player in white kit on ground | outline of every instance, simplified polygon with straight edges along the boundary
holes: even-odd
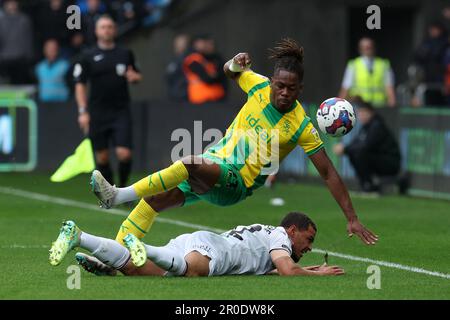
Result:
[[[278,227],[259,224],[255,224],[248,226],[239,226],[232,230],[221,234],[205,231],[198,231],[193,233],[181,235],[169,242],[166,246],[158,247],[145,244],[133,235],[129,234],[123,239],[127,249],[113,240],[94,236],[81,231],[72,221],[68,221],[63,224],[58,238],[54,243],[50,251],[50,263],[57,266],[69,251],[77,246],[90,251],[94,257],[81,253],[76,254],[77,261],[88,271],[100,275],[115,275],[118,270],[126,275],[181,276],[211,276],[241,274],[259,275],[276,273],[282,275],[340,275],[345,273],[341,267],[324,265],[318,266],[300,267],[297,263],[304,254],[311,250],[317,230],[316,226],[312,220],[303,213],[291,212],[285,216]],[[139,267],[144,266],[136,273],[133,264]],[[152,263],[145,264],[148,258]]]

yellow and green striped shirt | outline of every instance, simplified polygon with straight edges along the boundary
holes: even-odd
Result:
[[[270,167],[275,156],[279,163],[299,144],[308,155],[312,155],[323,147],[319,134],[310,121],[303,108],[297,100],[288,112],[280,113],[270,102],[270,82],[267,78],[252,71],[245,71],[240,75],[238,83],[242,90],[247,93],[248,99],[226,132],[225,136],[215,145],[207,150],[207,154],[223,160],[235,166],[239,171],[247,188],[255,189],[263,185],[267,177],[268,172],[262,172],[264,168]],[[278,140],[278,150],[274,147]]]

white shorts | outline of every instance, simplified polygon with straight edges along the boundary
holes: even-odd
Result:
[[[206,231],[198,231],[191,234],[185,234],[181,235],[176,238],[171,240],[165,247],[169,248],[183,255],[184,257],[191,252],[196,251],[203,255],[208,257],[211,259],[209,263],[209,276],[221,275],[226,273],[230,264],[230,258],[231,247],[227,240],[223,237],[214,233]]]

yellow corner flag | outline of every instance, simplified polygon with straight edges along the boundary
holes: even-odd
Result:
[[[90,139],[86,138],[81,143],[76,149],[74,154],[68,157],[50,178],[51,182],[62,182],[68,180],[81,173],[88,173],[92,172],[95,168],[95,163],[92,146]]]

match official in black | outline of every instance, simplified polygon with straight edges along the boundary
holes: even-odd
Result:
[[[83,52],[80,60],[74,65],[73,74],[75,83],[75,95],[79,113],[78,120],[81,130],[91,139],[95,153],[96,164],[97,168],[109,182],[113,184],[113,175],[110,164],[109,145],[113,145],[119,164],[119,186],[125,186],[131,170],[132,124],[128,83],[135,83],[140,81],[142,77],[135,65],[134,55],[130,50],[119,47],[115,44],[116,25],[112,18],[105,15],[97,19],[95,32],[97,37],[97,45]],[[89,84],[89,99],[87,91],[87,84]]]

